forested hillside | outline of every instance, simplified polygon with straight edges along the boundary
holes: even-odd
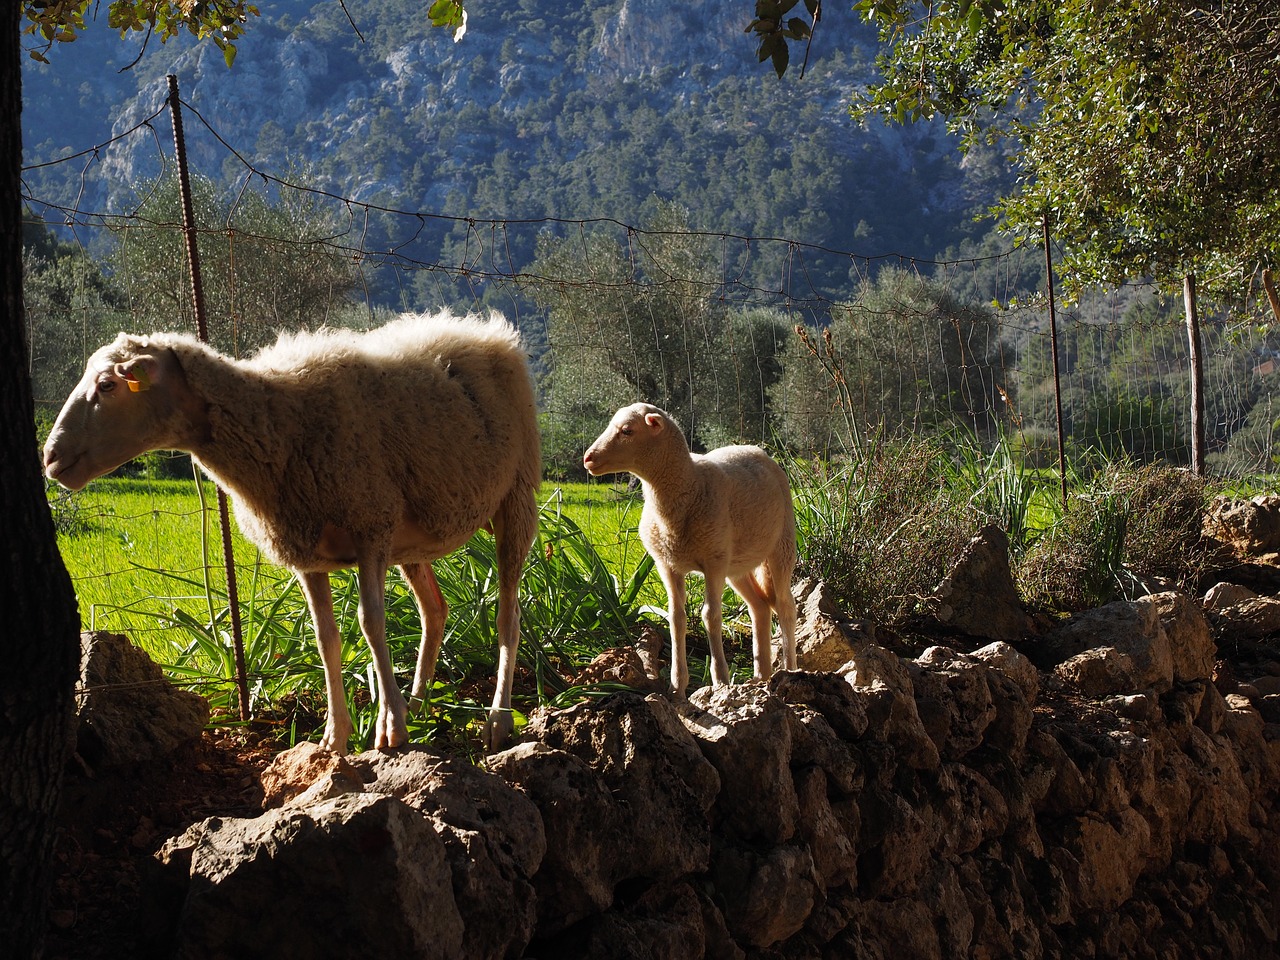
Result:
[[[989,203],[998,169],[971,156],[962,170],[954,141],[935,125],[857,127],[844,109],[851,88],[870,69],[875,37],[848,9],[827,9],[802,79],[797,65],[782,81],[756,59],[752,38],[742,30],[754,11],[748,0],[693,0],[676,8],[649,0],[591,0],[570,6],[547,0],[470,3],[469,30],[459,43],[426,22],[421,0],[284,1],[261,4],[263,15],[246,37],[231,71],[215,48],[151,42],[142,54],[99,22],[75,43],[50,52],[51,65],[28,64],[24,124],[28,164],[100,144],[153,112],[165,97],[165,74],[177,74],[185,98],[252,164],[269,172],[303,178],[341,195],[409,211],[479,218],[611,218],[635,224],[653,212],[656,201],[673,201],[688,210],[691,228],[749,236],[776,236],[871,256],[899,254],[926,259],[978,229],[971,216]],[[104,149],[101,162],[28,173],[31,191],[93,209],[121,209],[156,168],[154,146],[136,139]],[[190,146],[196,172],[218,180],[213,144],[195,139]],[[511,252],[517,263],[532,257],[532,249]]]

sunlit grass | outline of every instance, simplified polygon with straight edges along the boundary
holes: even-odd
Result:
[[[1183,543],[1194,534],[1204,491],[1180,471],[1117,467],[1071,479],[1071,509],[1064,507],[1056,476],[1026,469],[1003,443],[991,449],[869,437],[854,457],[836,464],[788,461],[796,503],[802,574],[823,578],[849,613],[893,624],[911,616],[981,524],[998,523],[1010,536],[1012,560],[1026,599],[1039,606],[1064,611],[1139,588],[1146,577],[1195,573]],[[105,479],[72,496],[50,491],[60,548],[75,585],[84,628],[125,633],[176,681],[207,696],[218,723],[233,722],[239,708],[230,611],[213,484],[206,482]],[[525,566],[521,588],[522,634],[515,697],[519,723],[532,707],[590,695],[576,680],[580,669],[607,647],[634,643],[645,621],[666,628],[666,593],[638,537],[640,491],[621,480],[580,484],[545,484],[540,493],[540,530]],[[324,717],[324,682],[305,603],[296,578],[261,555],[231,526],[250,702],[255,722],[277,724],[281,740],[314,739]],[[410,720],[410,735],[474,752],[492,693],[497,651],[494,539],[483,531],[434,567],[451,611],[431,697],[433,710]],[[347,694],[359,734],[366,736],[376,714],[370,654],[358,631],[356,577],[349,570],[333,576]],[[416,663],[421,627],[408,586],[393,572],[387,590],[388,644],[402,689],[408,689]],[[750,673],[749,617],[736,594],[725,591],[726,652],[737,677]],[[701,579],[689,582],[690,674],[694,688],[708,681],[707,651],[700,633]]]
[[[84,628],[124,632],[150,654],[174,680],[205,695],[219,720],[239,712],[230,610],[213,484],[196,482],[104,479],[75,495],[52,494],[61,551],[75,583]],[[521,589],[522,629],[516,706],[523,711],[574,692],[575,673],[605,647],[633,642],[643,619],[662,598],[662,587],[635,533],[640,498],[621,485],[546,485],[541,492],[540,530],[525,566]],[[233,521],[232,535],[244,651],[253,715],[272,717],[288,740],[312,736],[323,717],[323,677],[302,592],[292,573],[270,563],[240,535]],[[495,558],[493,537],[483,532],[434,567],[451,611],[431,696],[434,711],[411,721],[411,736],[428,739],[455,738],[483,721],[492,689],[497,647]],[[365,735],[374,718],[371,656],[358,631],[358,595],[352,571],[333,574],[336,613],[343,635],[343,670],[358,735]],[[388,643],[402,687],[407,687],[416,664],[421,625],[408,587],[394,571],[387,582]]]

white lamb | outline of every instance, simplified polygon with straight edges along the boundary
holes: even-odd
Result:
[[[329,580],[329,571],[357,566],[360,626],[372,652],[379,689],[374,747],[393,748],[407,743],[406,704],[394,676],[385,636],[385,574],[398,564],[414,594],[422,620],[422,642],[412,692],[415,702],[429,693],[448,609],[430,564],[461,546],[482,526],[491,529],[497,541],[499,658],[495,693],[484,736],[489,749],[504,743],[513,728],[510,697],[519,635],[518,584],[537,526],[536,492],[540,481],[540,453],[534,394],[525,353],[514,328],[497,315],[485,318],[407,315],[367,334],[337,330],[287,335],[249,360],[231,360],[188,336],[163,332],[145,338],[123,334],[90,357],[84,376],[58,417],[44,450],[45,473],[72,490],[151,449],[185,450],[230,494],[243,533],[275,561],[297,572],[310,607],[326,679],[328,714],[321,746],[343,754],[353,729],[343,690],[340,641]]]
[[[707,581],[702,615],[712,653],[712,678],[714,685],[727,685],[731,678],[722,645],[722,595],[726,579],[749,607],[752,627],[755,677],[766,680],[772,672],[771,613],[776,613],[782,638],[784,669],[796,669],[796,607],[790,588],[797,555],[793,503],[785,471],[757,446],[739,445],[720,448],[703,455],[692,454],[677,423],[663,410],[642,402],[618,410],[607,428],[584,454],[584,466],[592,476],[626,471],[641,479],[644,499],[639,528],[640,537],[656,565],[668,593],[672,646],[671,683],[676,694],[683,695],[689,678],[685,651],[686,617],[685,575],[700,571]]]

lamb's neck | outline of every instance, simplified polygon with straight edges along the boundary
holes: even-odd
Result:
[[[638,473],[643,485],[646,499],[650,499],[666,513],[670,513],[687,501],[697,497],[694,463],[687,450],[683,450],[654,463],[647,465],[643,473]]]

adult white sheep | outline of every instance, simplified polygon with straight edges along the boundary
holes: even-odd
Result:
[[[754,676],[766,680],[772,672],[771,613],[776,613],[782,638],[784,668],[795,669],[796,606],[791,593],[791,581],[797,557],[794,510],[788,480],[782,468],[757,446],[731,445],[701,455],[691,453],[679,425],[665,411],[644,402],[621,408],[598,439],[584,453],[583,464],[592,476],[627,471],[641,479],[644,501],[639,527],[640,538],[653,559],[668,593],[672,646],[671,687],[682,696],[689,681],[684,642],[687,626],[685,576],[700,571],[707,581],[702,615],[712,653],[712,680],[715,685],[728,685],[730,676],[722,642],[722,595],[726,579],[748,606],[753,630]]]
[[[321,746],[343,754],[353,727],[342,687],[340,638],[328,573],[354,565],[358,571],[360,626],[374,657],[379,706],[373,746],[392,749],[407,742],[406,705],[393,673],[385,635],[385,576],[390,565],[399,565],[415,597],[422,620],[422,641],[412,692],[415,701],[428,694],[448,612],[430,564],[461,546],[481,526],[491,529],[497,542],[499,652],[496,688],[485,732],[487,747],[498,747],[512,732],[511,691],[519,633],[518,584],[537,525],[536,493],[540,479],[539,432],[527,357],[515,329],[502,319],[441,315],[407,315],[369,333],[335,330],[287,335],[249,360],[229,359],[189,336],[169,333],[140,337],[123,334],[91,356],[84,376],[64,406],[44,448],[45,473],[72,490],[149,450],[187,451],[231,496],[241,530],[272,559],[298,573],[314,622],[326,680],[328,713]]]

